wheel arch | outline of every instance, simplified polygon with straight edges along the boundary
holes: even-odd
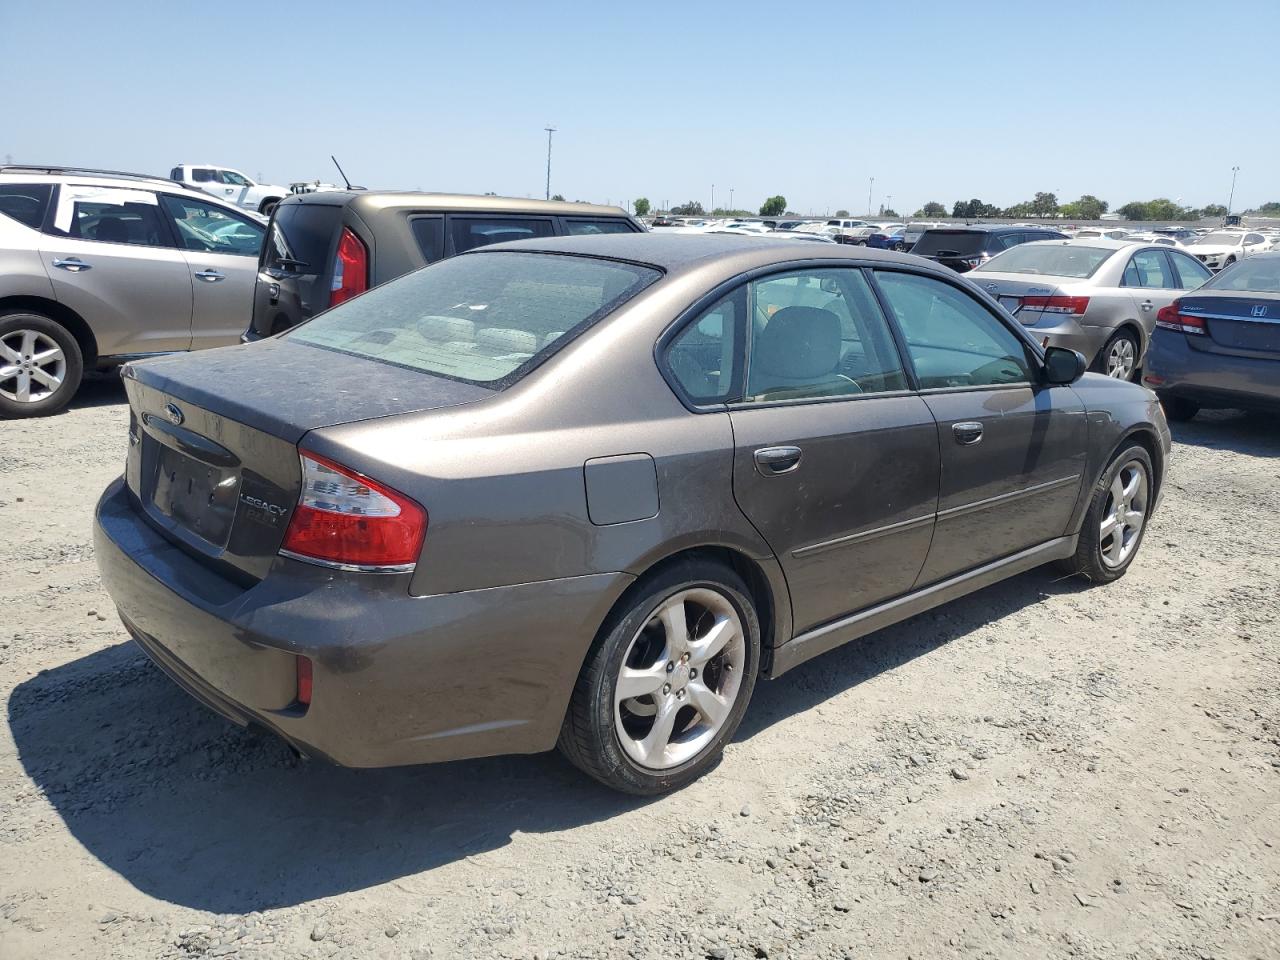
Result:
[[[58,301],[43,297],[18,295],[0,298],[0,312],[8,312],[14,310],[25,310],[44,315],[64,326],[75,338],[80,347],[85,370],[93,370],[98,364],[98,347],[96,339],[88,323],[77,313]]]
[[[1152,503],[1156,502],[1159,496],[1163,478],[1165,462],[1165,455],[1158,436],[1153,428],[1145,425],[1139,425],[1131,428],[1123,435],[1105,460],[1103,470],[1112,463],[1119,452],[1126,447],[1135,443],[1143,448],[1151,459],[1153,470],[1152,482],[1153,490]]]

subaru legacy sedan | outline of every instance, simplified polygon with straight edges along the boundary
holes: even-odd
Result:
[[[951,271],[905,254],[728,236],[623,234],[538,239],[481,248],[390,281],[277,337],[207,353],[137,362],[123,372],[130,405],[128,466],[97,505],[96,552],[104,581],[130,634],[172,679],[231,721],[269,728],[304,752],[355,767],[386,766],[558,748],[586,773],[619,790],[648,795],[686,784],[714,764],[747,710],[755,684],[877,629],[1049,561],[1105,584],[1132,564],[1158,499],[1170,433],[1154,395],[1142,386],[1088,374],[1078,352],[1041,345],[994,301]]]

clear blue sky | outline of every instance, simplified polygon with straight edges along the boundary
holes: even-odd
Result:
[[[713,182],[716,202],[752,207],[781,192],[795,211],[864,210],[872,176],[875,200],[909,213],[926,201],[976,197],[1003,207],[1049,189],[1065,201],[1089,191],[1112,203],[1166,196],[1192,206],[1226,202],[1233,164],[1241,166],[1235,208],[1280,198],[1280,82],[1275,71],[1280,0],[1238,0],[1218,4],[1180,0],[885,2],[468,2],[138,4],[0,1],[0,158],[165,172],[180,160],[228,164],[273,182],[336,177],[327,156],[336,152],[354,181],[371,186],[542,196],[548,121],[556,125],[551,189],[575,200],[710,201]]]

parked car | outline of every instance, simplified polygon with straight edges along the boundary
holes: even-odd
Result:
[[[1267,250],[1270,246],[1262,235],[1252,231],[1234,230],[1219,230],[1207,234],[1188,243],[1188,251],[1194,255],[1211,270],[1217,271],[1244,258]]]
[[[1267,252],[1225,268],[1192,294],[1183,297],[1159,311],[1144,382],[1156,391],[1170,420],[1190,420],[1202,408],[1233,408],[1280,412],[1280,253]]]
[[[1077,229],[1073,235],[1072,239],[1096,239],[1100,238],[1118,240],[1122,240],[1129,236],[1129,231],[1117,228],[1105,228],[1083,227]]]
[[[1128,243],[1156,244],[1165,246],[1180,247],[1181,245],[1174,237],[1150,232],[1143,233],[1129,233],[1123,236],[1123,240]],[[1079,239],[1080,235],[1078,234],[1072,239]]]
[[[1066,240],[1066,236],[1058,232],[1035,227],[1021,227],[971,225],[959,227],[948,227],[926,230],[911,249],[913,254],[925,257],[962,273],[976,268],[997,254],[1019,244],[1050,239]]]
[[[290,194],[290,189],[277,185],[257,183],[240,171],[229,168],[206,164],[179,164],[170,171],[170,178],[174,181],[210,194],[244,209],[268,215],[279,201]]]
[[[946,228],[948,224],[941,222],[911,222],[906,225],[904,233],[904,241],[907,250],[911,250],[914,245],[927,230],[938,228]]]
[[[906,224],[898,223],[873,223],[865,226],[853,229],[845,232],[846,242],[864,246],[868,245],[868,239],[872,234],[885,233],[904,228]]]
[[[60,410],[78,390],[84,371],[106,370],[140,356],[213,347],[237,342],[250,311],[264,226],[256,217],[214,198],[161,178],[59,167],[0,166],[0,339],[5,346],[0,364],[0,417],[44,416]]]
[[[245,341],[271,336],[378,285],[424,265],[484,245],[523,238],[619,232],[645,232],[641,224],[620,208],[579,203],[480,196],[361,190],[290,195],[275,208],[263,250],[250,327],[243,332]],[[663,231],[683,231],[682,226],[670,226]]]
[[[795,230],[779,230],[768,231],[764,236],[778,240],[826,243],[834,243],[835,241],[831,236],[824,234],[818,234]]]
[[[994,297],[1042,343],[1081,351],[1095,371],[1120,379],[1136,380],[1154,328],[1156,312],[1186,291],[1197,288],[1212,276],[1198,260],[1182,252],[1164,247],[1097,238],[1081,240],[1038,242],[1016,246],[976,268],[968,277]]]
[[[362,768],[559,748],[585,772],[616,789],[646,795],[680,787],[708,770],[739,725],[759,676],[775,677],[847,641],[1051,560],[1102,583],[1122,576],[1133,561],[1159,494],[1171,438],[1154,395],[1142,387],[1086,374],[1077,352],[1041,346],[993,300],[952,272],[907,255],[832,246],[819,263],[798,244],[723,236],[557,236],[472,250],[385,284],[275,339],[196,356],[135,363],[125,370],[133,436],[123,477],[108,488],[96,508],[95,553],[104,584],[136,642],[188,691],[228,718],[277,732],[304,752]]]
[[[856,230],[871,225],[868,221],[856,219],[838,218],[827,220],[825,225],[833,239],[840,243],[849,242],[849,236]]]
[[[906,226],[899,226],[893,229],[882,229],[868,234],[865,239],[865,245],[877,249],[890,249],[901,253],[909,248],[905,235],[906,231]]]
[[[1180,244],[1184,244],[1189,241],[1196,238],[1198,235],[1193,229],[1186,227],[1157,227],[1148,232],[1161,236],[1172,238]]]

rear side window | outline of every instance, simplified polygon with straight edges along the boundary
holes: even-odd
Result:
[[[49,206],[52,190],[52,184],[28,184],[2,183],[0,187],[0,213],[34,229],[39,229],[43,222]]]
[[[193,168],[191,172],[193,182],[214,182],[215,177],[213,169],[205,168]]]
[[[554,351],[660,277],[655,269],[590,258],[515,252],[495,252],[446,259],[382,285],[316,317],[286,335],[302,343],[472,383],[502,387],[516,381]]]
[[[687,325],[669,344],[666,351],[666,365],[692,402],[700,404],[725,402],[735,394],[736,367],[740,365],[741,351],[738,344],[746,304],[745,287],[741,287],[708,309],[695,321]]]
[[[287,272],[314,275],[324,274],[341,217],[341,207],[310,203],[285,203],[276,207],[262,258],[264,268],[283,270]]]
[[[1124,276],[1124,286],[1134,286],[1132,281],[1136,277],[1139,286],[1146,288],[1173,289],[1178,286],[1167,263],[1165,252],[1158,250],[1148,250],[1134,254]]]
[[[460,254],[475,248],[491,244],[526,239],[552,236],[554,232],[552,221],[547,219],[516,217],[449,217],[449,229],[454,254]]]
[[[983,252],[988,236],[987,231],[939,230],[928,230],[920,237],[912,251],[916,255],[937,256],[972,256]]]
[[[418,247],[426,263],[433,263],[443,257],[444,239],[443,217],[436,217],[416,217],[410,220],[410,227]]]
[[[600,218],[602,219],[565,219],[564,224],[567,235],[591,235],[635,232],[631,224],[627,221],[620,219]]]

